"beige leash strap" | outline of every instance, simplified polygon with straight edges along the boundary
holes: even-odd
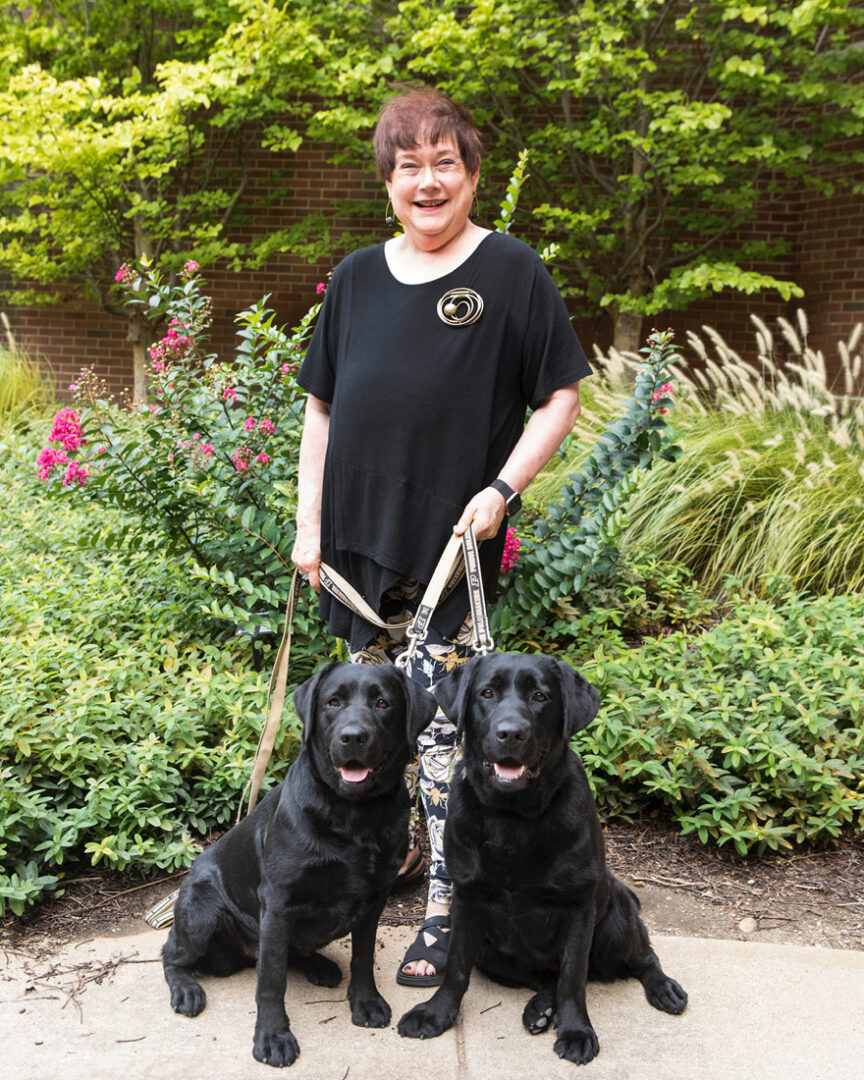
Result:
[[[252,774],[241,799],[238,809],[237,822],[242,817],[244,803],[248,795],[248,806],[247,813],[251,813],[256,804],[259,791],[275,744],[285,700],[294,617],[297,601],[297,581],[299,572],[295,569],[292,577],[286,609],[283,637],[278,650],[268,689],[267,716],[256,751]]]
[[[319,574],[321,583],[328,593],[359,616],[371,624],[387,630],[403,630],[416,625],[418,615],[401,622],[384,622],[349,582],[326,563],[320,563]],[[449,594],[462,577],[464,568],[460,555],[460,538],[454,535],[448,542],[424,594],[418,612],[431,604],[430,613],[445,596]]]

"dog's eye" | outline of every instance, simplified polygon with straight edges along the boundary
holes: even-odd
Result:
[[[548,700],[547,696],[543,693],[537,690],[532,696],[532,700],[540,703],[544,702]]]
[[[338,707],[341,703],[339,697],[333,696],[327,701],[327,705],[331,707]]]
[[[487,687],[480,692],[480,696],[486,698],[492,698],[493,694],[492,690]]]
[[[386,699],[380,698],[375,702],[375,707],[381,709],[385,709],[390,707],[390,703]]]

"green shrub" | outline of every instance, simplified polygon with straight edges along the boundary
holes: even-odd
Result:
[[[686,833],[694,832],[703,842],[731,843],[740,854],[785,849],[795,843],[831,841],[847,826],[864,833],[864,642],[860,630],[864,616],[864,595],[814,597],[780,589],[769,601],[731,591],[729,616],[698,637],[677,632],[628,650],[600,644],[591,655],[570,658],[599,690],[603,704],[596,721],[579,735],[578,744],[603,811],[612,817],[652,805],[665,807]]]
[[[170,870],[190,863],[199,849],[193,834],[230,823],[248,775],[262,721],[268,672],[254,672],[248,638],[227,637],[225,623],[201,616],[207,591],[182,563],[166,554],[159,533],[144,538],[139,551],[122,552],[91,546],[93,505],[47,501],[32,473],[33,449],[8,437],[0,442],[0,555],[4,585],[0,593],[0,717],[0,914],[7,904],[15,913],[61,883],[65,866],[81,858],[118,868]],[[280,780],[298,746],[297,722],[288,706],[268,783]],[[292,661],[291,684],[298,683],[313,671],[318,659],[300,654]],[[120,534],[131,525],[123,512],[100,508],[102,521]]]
[[[277,631],[281,626],[293,567],[290,562],[296,504],[296,468],[303,413],[303,396],[294,379],[318,304],[290,334],[277,327],[263,300],[238,316],[238,346],[229,361],[207,351],[211,315],[209,299],[202,295],[196,264],[190,262],[178,283],[165,283],[154,270],[123,267],[117,276],[132,303],[167,331],[151,349],[150,398],[136,409],[120,408],[108,400],[102,381],[87,369],[74,384],[81,411],[66,407],[57,414],[48,441],[37,459],[38,473],[51,494],[101,508],[107,505],[127,511],[121,531],[113,530],[95,513],[90,527],[107,546],[142,547],[157,530],[166,549],[193,555],[192,571],[207,584],[207,613],[253,630]],[[326,642],[316,623],[301,628],[305,650],[326,656]]]
[[[672,405],[672,389],[666,374],[675,357],[671,332],[652,332],[636,375],[632,396],[622,404],[615,419],[608,423],[587,457],[561,487],[556,501],[547,507],[546,516],[533,521],[533,535],[523,536],[518,573],[507,575],[491,619],[493,631],[500,646],[513,648],[539,633],[547,643],[573,638],[578,610],[586,610],[580,595],[589,583],[600,584],[613,581],[620,568],[620,537],[626,523],[625,505],[657,458],[674,459],[679,450],[670,440],[664,415]]]

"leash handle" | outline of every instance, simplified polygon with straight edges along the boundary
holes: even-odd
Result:
[[[473,527],[469,526],[462,538],[463,544],[463,551],[474,633],[472,645],[477,655],[482,655],[494,649],[494,643],[490,631],[479,559],[479,546],[473,531]]]
[[[461,568],[464,562],[473,627],[472,647],[477,654],[483,654],[495,647],[490,633],[479,561],[479,547],[471,525],[460,537],[454,534],[450,538],[433,577],[419,605],[413,621],[406,632],[409,642],[408,648],[396,658],[396,666],[407,668],[419,647],[427,636],[431,617],[441,597],[441,590],[436,579],[443,567],[448,565]]]

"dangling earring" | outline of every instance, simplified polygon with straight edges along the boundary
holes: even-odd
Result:
[[[388,199],[387,206],[385,210],[385,225],[389,228],[393,226],[395,222],[394,216],[391,212],[392,206],[391,201],[392,200]]]
[[[479,201],[475,189],[474,196],[474,204],[469,216],[471,220],[475,220],[479,217],[480,211],[479,205]]]

